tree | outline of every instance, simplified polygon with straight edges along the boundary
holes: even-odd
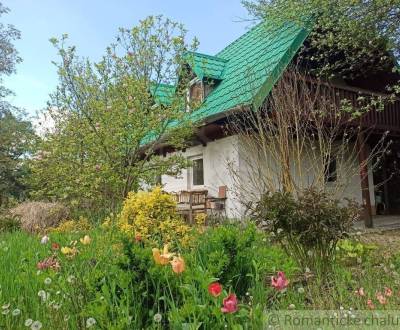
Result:
[[[339,76],[343,78],[353,79],[357,76],[382,70],[388,71],[397,69],[396,62],[391,55],[398,57],[400,49],[400,0],[379,0],[375,1],[345,0],[243,0],[244,4],[251,14],[258,18],[268,19],[279,25],[288,22],[292,22],[312,29],[308,39],[299,56],[305,58],[312,72],[322,76],[329,77]],[[395,88],[398,92],[397,83],[387,87]]]
[[[180,156],[167,157],[158,156],[157,151],[168,137],[168,145],[177,148],[182,147],[187,137],[191,132],[191,125],[185,119],[184,104],[186,96],[185,87],[187,80],[184,63],[185,51],[196,48],[196,39],[190,46],[185,43],[186,32],[182,25],[165,18],[152,16],[141,21],[139,25],[131,29],[120,29],[115,42],[109,47],[100,61],[95,63],[77,56],[75,47],[66,45],[67,36],[51,40],[58,50],[61,60],[57,65],[60,85],[52,95],[47,114],[55,123],[54,128],[47,132],[37,148],[37,156],[31,161],[32,181],[35,188],[34,197],[63,200],[78,205],[114,207],[131,191],[136,191],[144,184],[153,184],[161,173],[177,174],[187,162]]]
[[[227,164],[237,189],[241,195],[236,197],[251,211],[254,204],[266,193],[283,192],[299,198],[307,190],[321,191],[336,199],[352,196],[351,187],[359,184],[360,172],[359,157],[362,145],[357,143],[358,135],[363,134],[367,137],[371,135],[372,131],[360,125],[360,118],[355,110],[363,104],[350,105],[346,102],[339,102],[331,86],[312,79],[292,65],[276,84],[266,102],[260,109],[232,115],[229,119],[228,129],[240,139],[237,146],[241,164],[240,168],[232,164]],[[364,161],[371,171],[378,165],[374,159],[385,152],[390,145],[386,140],[386,132],[370,149],[369,155]],[[369,173],[364,173],[363,180]]]
[[[23,113],[11,105],[4,99],[12,92],[3,85],[3,76],[11,74],[15,72],[15,67],[21,60],[13,43],[16,40],[20,38],[20,32],[13,26],[0,23],[0,208],[7,201],[9,197],[19,198],[23,196],[26,189],[24,182],[27,171],[24,161],[28,152],[29,152],[34,135],[33,129],[30,122],[24,119]],[[10,11],[0,3],[0,16]]]

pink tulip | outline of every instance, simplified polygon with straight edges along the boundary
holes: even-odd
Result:
[[[379,291],[376,295],[376,297],[380,304],[385,305],[383,304],[387,304],[387,301],[384,295],[380,292]]]
[[[237,311],[237,298],[235,294],[231,293],[224,299],[223,300],[223,307],[221,308],[221,312],[224,313],[233,313]]]
[[[373,309],[375,309],[375,307],[371,299],[368,299],[367,302],[367,307],[372,310]]]
[[[363,288],[362,287],[358,289],[355,291],[355,293],[356,295],[361,296],[363,296],[361,297],[365,296],[365,293]]]
[[[280,271],[277,273],[277,277],[273,276],[271,278],[271,286],[275,288],[277,291],[281,291],[287,287],[289,283],[289,280],[286,279],[284,272]]]
[[[385,287],[385,296],[387,297],[391,297],[393,293],[392,289],[387,287]]]

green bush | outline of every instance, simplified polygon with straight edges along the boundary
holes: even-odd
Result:
[[[20,229],[21,226],[20,221],[18,218],[18,217],[7,214],[0,214],[0,233],[3,232],[12,232]]]
[[[347,205],[343,205],[337,200],[330,198],[326,193],[310,189],[305,191],[296,199],[291,193],[277,192],[272,194],[268,193],[262,196],[253,213],[254,219],[266,230],[272,233],[282,245],[289,255],[293,256],[302,269],[310,268],[322,275],[329,274],[335,255],[336,245],[340,239],[346,237],[359,215],[359,209],[355,203],[348,200]]]

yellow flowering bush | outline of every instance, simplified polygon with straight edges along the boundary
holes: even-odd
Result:
[[[68,233],[77,232],[88,231],[92,229],[92,226],[87,218],[83,217],[81,217],[77,220],[67,220],[63,221],[60,225],[56,227],[51,229],[51,232],[62,233]]]
[[[183,220],[176,210],[176,204],[171,195],[163,192],[160,187],[156,187],[151,191],[147,192],[129,193],[124,203],[123,208],[118,220],[118,226],[121,231],[133,237],[140,237],[145,240],[157,241],[165,243],[177,240],[182,244],[188,244],[190,240],[190,234],[191,228],[185,224]]]

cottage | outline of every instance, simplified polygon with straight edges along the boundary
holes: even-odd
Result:
[[[188,68],[194,76],[187,94],[188,100],[197,102],[200,106],[192,111],[188,106],[186,110],[197,124],[198,129],[189,147],[180,151],[172,150],[165,146],[159,151],[167,157],[174,152],[179,152],[192,161],[192,167],[183,171],[178,177],[162,176],[161,182],[165,190],[170,192],[189,191],[206,191],[208,197],[221,198],[226,215],[233,218],[245,216],[248,192],[240,191],[244,181],[250,185],[258,179],[250,176],[250,169],[252,160],[260,162],[260,150],[250,148],[248,144],[243,143],[243,137],[237,132],[227,129],[230,116],[249,110],[253,111],[265,106],[274,87],[287,72],[289,66],[295,60],[299,50],[306,41],[308,34],[307,30],[289,25],[274,30],[268,29],[266,23],[261,23],[250,30],[214,56],[191,52],[192,60],[188,62]],[[357,175],[349,176],[333,157],[323,166],[326,186],[346,176],[346,183],[338,198],[353,198],[364,206],[366,226],[372,226],[372,215],[379,213],[400,213],[400,138],[400,102],[396,100],[386,104],[382,111],[374,110],[365,113],[357,123],[357,127],[362,127],[368,130],[368,134],[359,134],[353,142],[354,149],[350,150],[348,157],[357,169]],[[360,79],[338,79],[326,83],[327,88],[341,100],[348,100],[355,105],[360,95],[383,96],[386,84],[399,78],[388,69],[386,72],[374,72]],[[393,142],[374,161],[375,166],[370,165],[366,160],[375,149],[384,134]],[[164,86],[156,91],[158,99],[167,99],[169,92],[173,91],[173,86]],[[302,180],[308,182],[315,180],[316,174],[307,170]],[[307,163],[316,161],[302,157],[303,169],[310,168]],[[265,167],[272,166],[265,158]],[[287,160],[289,164],[295,160]],[[238,185],[238,177],[242,184]],[[282,184],[277,179],[277,185]]]

